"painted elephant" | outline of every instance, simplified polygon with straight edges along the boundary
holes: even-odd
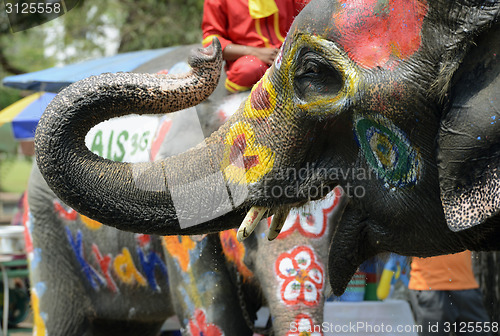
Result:
[[[28,185],[29,213],[26,217],[28,231],[33,305],[35,314],[35,335],[156,335],[166,319],[176,314],[179,319],[184,335],[250,335],[259,330],[253,326],[257,311],[263,304],[267,305],[273,318],[269,325],[274,335],[286,335],[291,331],[290,323],[295,321],[295,325],[320,325],[323,321],[323,312],[328,245],[332,232],[332,225],[327,225],[328,221],[338,220],[345,200],[340,188],[328,198],[292,212],[275,245],[268,242],[264,234],[253,236],[242,244],[237,241],[235,230],[230,230],[202,237],[176,236],[161,237],[154,235],[135,234],[108,227],[79,214],[59,199],[48,187],[35,165]],[[229,106],[242,102],[241,96],[230,96],[215,114],[206,106],[199,110],[183,111],[164,120],[151,144],[151,153],[160,158],[172,155],[193,146],[233,111]],[[129,159],[125,142],[116,147],[123,152],[116,153],[110,140],[120,138],[121,130],[109,126],[92,134],[88,145],[91,150],[105,156]],[[121,138],[142,138],[150,130],[145,127]],[[256,231],[267,230],[267,219]],[[136,123],[145,121],[134,119]]]
[[[36,167],[33,167],[28,189],[29,210],[25,224],[29,231],[27,248],[30,259],[30,276],[32,305],[34,314],[34,335],[153,335],[157,335],[165,319],[175,314],[170,293],[166,266],[160,240],[146,235],[134,234],[103,226],[99,223],[78,214],[58,199],[48,187]]]
[[[201,335],[198,331],[215,335],[250,335],[263,329],[253,327],[258,309],[265,304],[269,309],[271,318],[268,331],[276,336],[295,335],[299,325],[307,329],[322,324],[326,288],[325,284],[329,242],[332,236],[334,224],[340,217],[347,199],[341,188],[337,188],[325,198],[302,207],[291,210],[275,243],[269,242],[265,233],[272,222],[272,218],[262,220],[256,229],[256,233],[242,243],[238,243],[236,230],[228,230],[202,238],[187,236],[163,236],[174,306],[187,335]],[[191,147],[196,139],[196,115],[192,110],[181,115],[192,114],[169,133],[159,151],[157,159],[161,160]],[[241,100],[241,95],[227,98],[216,114],[224,119],[234,112],[231,108]],[[231,284],[221,284],[221,272],[227,266]],[[171,140],[178,140],[182,135],[182,145],[177,141],[173,147]],[[241,319],[247,322],[242,328]]]
[[[82,213],[109,225],[131,231],[162,234],[197,234],[223,230],[240,225],[240,237],[248,236],[254,223],[266,212],[276,214],[271,232],[278,230],[289,208],[321,197],[337,185],[341,185],[351,198],[332,240],[329,262],[330,282],[335,293],[340,294],[361,262],[374,255],[388,251],[404,255],[428,256],[465,250],[490,250],[500,248],[499,203],[499,102],[500,2],[496,0],[312,0],[296,18],[274,63],[239,110],[203,143],[184,153],[151,165],[117,164],[93,156],[81,145],[84,134],[95,122],[124,113],[124,107],[155,113],[178,109],[201,101],[216,84],[221,63],[219,43],[215,41],[210,49],[199,51],[192,59],[193,73],[182,78],[112,74],[86,79],[65,90],[44,112],[36,138],[37,162],[47,182],[59,197]],[[100,193],[100,198],[85,198],[96,193]]]

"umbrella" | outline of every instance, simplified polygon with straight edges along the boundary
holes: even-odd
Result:
[[[155,73],[168,68],[170,73],[189,71],[189,67],[186,62],[191,50],[200,45],[187,45],[166,48],[129,52],[107,57],[85,61],[61,67],[55,67],[39,71],[3,78],[3,85],[25,90],[45,91],[45,93],[36,93],[18,101],[0,112],[0,125],[12,122],[14,137],[19,140],[24,139],[33,139],[34,131],[41,115],[50,101],[60,90],[76,81],[95,75],[107,72],[124,72]]]
[[[35,128],[40,117],[47,105],[57,92],[76,81],[95,75],[107,72],[121,72],[154,73],[165,70],[172,74],[186,72],[190,69],[187,60],[193,48],[200,47],[200,44],[188,45],[124,53],[111,56],[77,63],[62,67],[55,67],[30,73],[3,78],[3,85],[25,90],[46,91],[46,94],[39,93],[27,97],[0,112],[0,126],[4,123],[13,122],[14,134],[16,139],[26,139],[33,138]],[[18,114],[30,104],[32,114],[24,119],[19,119],[25,114]],[[223,95],[223,85],[219,85],[222,89],[218,91],[218,95]],[[26,120],[32,117],[31,124]]]
[[[63,88],[72,83],[90,76],[110,72],[137,72],[154,73],[164,69],[168,69],[181,60],[186,61],[190,51],[195,45],[184,46],[138,51],[117,54],[113,56],[85,61],[61,67],[55,67],[39,71],[13,76],[3,78],[3,85],[19,89],[27,90],[53,92],[57,93]]]
[[[38,92],[22,99],[9,106],[1,111],[0,112],[0,126],[6,123],[11,123],[14,138],[18,140],[24,140],[33,139],[36,127],[43,112],[51,100],[55,97],[55,93]]]

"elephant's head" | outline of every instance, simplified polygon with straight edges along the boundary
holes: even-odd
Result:
[[[209,77],[219,65],[218,57],[203,52],[194,58],[193,73],[184,79],[154,76],[121,74],[93,77],[75,84],[60,94],[48,108],[39,124],[36,141],[37,160],[43,174],[57,195],[80,213],[125,230],[163,234],[190,234],[222,230],[237,226],[242,220],[251,226],[267,211],[276,214],[272,230],[279,230],[289,208],[323,196],[336,185],[341,185],[352,199],[335,233],[330,254],[330,270],[332,286],[337,294],[342,292],[349,278],[364,259],[385,251],[424,256],[470,249],[499,248],[494,232],[499,206],[499,127],[496,122],[498,118],[500,31],[498,21],[500,3],[496,0],[313,0],[297,17],[274,64],[254,87],[249,98],[235,115],[202,144],[180,155],[157,163],[136,165],[110,162],[93,155],[84,146],[84,135],[92,125],[109,117],[129,112],[160,113],[197,102],[198,91],[214,85],[218,76]],[[247,236],[249,227],[240,227],[240,235]]]

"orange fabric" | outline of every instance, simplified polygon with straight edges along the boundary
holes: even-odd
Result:
[[[411,267],[409,289],[416,290],[459,290],[474,289],[479,287],[477,282],[473,275],[472,268],[471,251],[465,251],[460,253],[426,258],[413,258]]]
[[[270,16],[258,19],[254,19],[250,16],[248,0],[205,0],[202,24],[203,38],[203,46],[209,45],[215,35],[220,40],[223,51],[228,44],[236,44],[257,47],[279,48],[283,41],[295,17],[310,0],[274,0],[279,12]],[[233,91],[241,91],[246,90],[258,81],[260,77],[255,80],[246,80],[245,76],[255,77],[254,71],[259,70],[260,64],[245,63],[250,66],[243,69],[243,74],[241,66],[234,74],[230,72],[238,60],[225,63],[229,81],[225,84]],[[264,72],[269,66],[264,63]]]

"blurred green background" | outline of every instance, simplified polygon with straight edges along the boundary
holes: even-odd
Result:
[[[54,66],[65,65],[84,60],[106,56],[121,52],[168,47],[174,45],[189,44],[201,42],[201,24],[203,5],[203,0],[79,0],[77,5],[66,14],[47,23],[19,32],[13,33],[4,6],[4,2],[0,0],[0,80],[8,76],[41,70]],[[13,138],[10,123],[0,127],[0,192],[22,193],[26,188],[33,158],[22,154],[18,143]],[[17,90],[0,85],[0,110],[34,92]]]

